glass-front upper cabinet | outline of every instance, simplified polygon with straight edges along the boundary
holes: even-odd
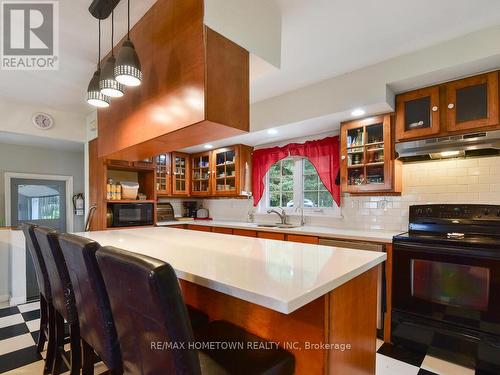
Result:
[[[156,157],[156,172],[155,174],[157,195],[170,195],[172,186],[171,181],[171,156],[168,152],[168,154],[161,154]]]
[[[382,191],[391,192],[396,192],[399,186],[396,180],[395,162],[392,154],[391,119],[391,115],[382,115],[343,123],[341,127],[341,173],[342,191],[352,193],[362,193]]]
[[[191,156],[188,154],[173,152],[172,155],[172,195],[189,195],[190,171],[189,161]]]
[[[446,89],[446,102],[447,106],[446,111],[447,127],[448,131],[456,131],[497,125],[499,120],[498,103],[498,72],[493,72],[451,82],[445,85]]]
[[[440,133],[439,86],[435,86],[401,94],[396,96],[396,140],[399,141],[407,139],[424,137]]]
[[[237,179],[239,178],[237,165],[238,167],[238,154],[236,145],[235,147],[229,147],[223,148],[213,151],[213,161],[214,165],[213,170],[213,193],[216,195],[227,195],[238,194],[237,189]]]
[[[210,179],[211,171],[210,172],[211,164],[211,156],[212,152],[206,152],[204,153],[196,154],[191,156],[191,195],[199,195],[203,196],[210,195],[211,191],[211,177]]]

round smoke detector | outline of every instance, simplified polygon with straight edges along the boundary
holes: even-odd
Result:
[[[47,130],[51,128],[54,124],[54,122],[53,118],[49,115],[45,113],[35,113],[32,118],[32,121],[35,126],[39,129],[43,130]]]

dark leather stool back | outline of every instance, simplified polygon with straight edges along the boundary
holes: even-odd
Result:
[[[22,223],[22,229],[26,239],[28,249],[31,255],[33,262],[40,293],[45,297],[46,301],[51,302],[51,293],[47,270],[38,242],[35,236],[34,229],[37,226],[30,223]]]
[[[102,247],[96,254],[97,259],[109,296],[122,354],[124,374],[202,374],[197,351],[189,348],[189,343],[194,341],[192,329],[176,275],[171,266],[159,260],[111,247]],[[162,346],[166,343],[184,343],[185,349],[170,349],[158,350],[151,347],[158,344]]]
[[[100,246],[97,242],[78,236],[63,233],[59,238],[59,242],[69,273],[74,292],[80,328],[80,336],[90,345],[109,368],[116,368],[121,367],[121,358],[118,341],[108,296],[95,255]]]
[[[73,290],[68,271],[57,237],[58,233],[54,229],[43,227],[35,227],[34,232],[37,240],[47,269],[49,281],[51,288],[53,306],[70,324],[77,321],[77,316]]]

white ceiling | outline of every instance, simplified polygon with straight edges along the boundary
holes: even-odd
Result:
[[[263,100],[306,85],[367,66],[481,29],[500,24],[500,1],[495,0],[349,0],[276,0],[282,11],[282,68],[252,81],[251,90],[252,102]]]

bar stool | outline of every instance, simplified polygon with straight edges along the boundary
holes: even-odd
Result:
[[[69,234],[63,234],[58,237],[60,246],[68,269],[75,296],[76,308],[78,312],[78,317],[83,350],[82,375],[94,374],[94,364],[101,359],[109,370],[109,374],[123,374],[122,363],[119,345],[106,289],[95,256],[96,251],[101,247],[98,243],[85,238]]]
[[[37,226],[30,223],[25,223],[21,225],[26,240],[27,246],[32,258],[34,266],[40,294],[40,323],[39,334],[37,344],[37,350],[40,354],[43,350],[45,344],[48,340],[47,353],[45,360],[44,374],[50,372],[52,363],[53,363],[54,353],[50,344],[53,339],[54,341],[55,333],[53,325],[49,325],[49,310],[53,309],[51,293],[47,270],[45,264],[38,242],[35,236],[34,229]]]
[[[78,320],[73,289],[71,283],[68,270],[61,250],[57,238],[57,231],[49,228],[41,227],[35,227],[34,232],[37,240],[47,269],[49,281],[51,288],[53,309],[49,316],[49,327],[53,325],[55,332],[53,343],[49,342],[54,352],[54,357],[52,365],[52,374],[56,375],[60,373],[62,369],[63,361],[70,369],[71,375],[79,374],[81,366],[81,350]],[[69,325],[70,347],[70,355],[69,362],[66,358],[66,353],[64,348],[65,326],[65,319]]]
[[[294,356],[280,348],[269,350],[234,350],[233,355],[196,351],[195,339],[178,281],[173,268],[168,264],[156,259],[111,247],[103,247],[95,253],[108,293],[122,354],[124,374],[152,374],[201,374],[205,375],[222,374],[273,374],[286,375],[293,374],[295,365]],[[204,340],[214,342],[223,340],[235,342],[243,340],[244,347],[247,348],[245,340],[261,343],[260,347],[265,347],[266,341],[230,323],[220,321],[212,323],[199,329]],[[217,332],[223,332],[224,336],[217,336]]]

